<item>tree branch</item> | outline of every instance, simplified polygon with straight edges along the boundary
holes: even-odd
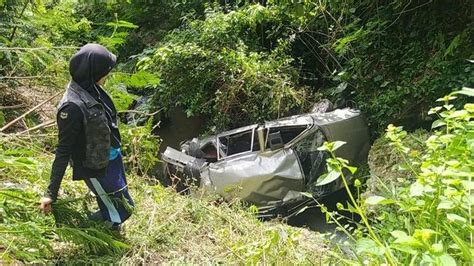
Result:
[[[50,78],[54,76],[44,76],[38,75],[40,76],[16,76],[4,77],[0,77],[0,79],[35,79],[46,78]]]
[[[23,7],[21,12],[18,18],[19,19],[21,19],[22,18],[25,11],[30,1],[28,0],[26,0]],[[11,43],[15,35],[16,31],[18,27],[19,26],[15,25],[9,38],[9,42]]]
[[[18,105],[6,106],[0,106],[0,110],[15,109],[20,108],[26,106],[23,104],[16,104]]]
[[[40,107],[53,99],[62,93],[64,92],[60,91],[59,92],[55,94],[49,98],[35,106],[24,113],[20,116],[8,123],[0,129],[0,132],[2,132],[9,128],[12,125],[21,120],[29,114],[31,113]]]
[[[39,129],[46,128],[52,126],[54,126],[56,121],[52,119],[52,120],[47,121],[37,125],[31,128],[25,130],[18,133],[16,133],[16,135],[20,135],[23,134]]]
[[[77,49],[81,47],[71,46],[53,46],[51,47],[28,47],[30,48],[24,47],[0,47],[0,51],[27,51],[42,50],[61,49]]]

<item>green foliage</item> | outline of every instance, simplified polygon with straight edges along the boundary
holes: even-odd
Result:
[[[0,188],[0,195],[0,242],[0,246],[3,248],[1,258],[4,262],[13,262],[19,260],[29,262],[44,262],[48,259],[52,259],[55,255],[66,252],[65,257],[106,253],[121,253],[129,247],[110,232],[102,225],[91,224],[86,218],[87,210],[80,211],[66,207],[67,200],[61,200],[53,205],[55,212],[59,212],[70,221],[73,216],[79,224],[62,223],[57,218],[53,220],[53,216],[47,217],[40,213],[37,204],[38,194],[13,188]],[[63,246],[54,246],[53,243],[59,239]],[[75,206],[82,206],[81,201],[76,199],[74,202]]]
[[[115,21],[113,22],[106,23],[106,27],[107,26],[113,29],[113,31],[111,35],[107,37],[103,36],[99,36],[99,42],[111,50],[111,51],[116,52],[118,47],[124,44],[126,39],[129,34],[129,30],[138,28],[138,26],[132,23],[122,20],[118,20],[116,13],[115,15]]]
[[[414,128],[425,120],[429,104],[439,97],[448,93],[450,88],[474,83],[474,68],[465,59],[472,58],[474,49],[472,39],[474,35],[470,1],[458,1],[451,6],[443,2],[423,3],[419,1],[394,1],[388,4],[381,1],[331,1],[326,4],[327,12],[333,16],[340,15],[340,22],[333,21],[336,25],[333,33],[336,38],[328,40],[339,63],[329,65],[337,70],[332,76],[332,82],[327,85],[327,92],[335,99],[353,100],[368,116],[372,128],[380,133],[389,123],[400,123]],[[318,27],[322,22],[315,22],[314,27]]]
[[[390,145],[390,140],[383,136],[374,142],[369,153],[368,163],[370,170],[370,177],[365,184],[366,186],[363,196],[367,197],[374,195],[387,196],[398,187],[407,185],[415,180],[415,176],[409,172],[406,171],[409,167],[400,154],[393,145]],[[424,153],[426,148],[425,143],[426,139],[429,137],[429,133],[425,130],[417,130],[414,132],[408,133],[403,140],[403,144],[410,148],[409,154],[413,157],[419,156]],[[419,169],[419,165],[410,165],[414,168]]]
[[[155,52],[145,48],[138,66],[155,72],[162,80],[153,104],[159,107],[180,105],[187,109],[189,115],[203,114],[211,119],[210,126],[226,128],[305,110],[308,104],[325,94],[340,106],[351,105],[361,108],[367,115],[372,129],[378,134],[390,123],[401,123],[414,128],[426,122],[426,113],[429,103],[448,92],[450,88],[472,83],[474,70],[465,59],[472,57],[472,27],[470,2],[465,0],[449,6],[442,2],[425,2],[400,0],[387,3],[380,1],[301,1],[295,2],[265,1],[260,4],[252,4],[245,1],[210,5],[202,12],[197,1],[195,6],[184,4],[182,11],[193,13],[183,17],[184,25],[159,37]],[[139,21],[137,13],[128,13],[130,21]],[[149,26],[141,19],[139,25]],[[167,3],[157,3],[154,7]],[[263,108],[256,104],[262,102]]]
[[[217,128],[233,127],[245,124],[286,115],[304,109],[307,99],[306,88],[296,88],[298,74],[297,69],[292,66],[293,59],[286,54],[288,42],[280,41],[276,47],[270,51],[260,51],[258,26],[265,23],[276,23],[275,10],[259,5],[250,5],[241,9],[227,13],[217,9],[208,9],[204,20],[193,20],[184,27],[168,35],[163,43],[158,46],[153,54],[143,56],[138,64],[140,69],[160,73],[161,83],[154,97],[156,106],[168,108],[177,105],[184,107],[189,115],[206,115]]]
[[[111,97],[118,112],[125,111],[129,109],[133,102],[136,98],[136,96],[129,93],[126,88],[126,81],[128,81],[127,76],[123,77],[123,75],[119,73],[115,73],[110,77],[108,78],[104,87],[104,88]]]
[[[207,198],[199,192],[195,195],[184,197],[177,194],[172,189],[138,183],[135,179],[136,196],[138,200],[137,206],[141,206],[136,215],[132,217],[127,230],[127,234],[131,242],[135,244],[128,257],[124,257],[121,261],[127,264],[133,263],[138,261],[155,262],[165,261],[171,263],[182,264],[190,263],[197,264],[236,263],[280,263],[289,264],[325,260],[321,249],[322,239],[319,234],[296,228],[292,228],[278,223],[263,223],[257,220],[253,214],[242,209],[240,205],[230,205],[226,203],[217,204],[212,198]]]
[[[203,1],[156,1],[144,3],[138,1],[85,3],[73,1],[5,1],[1,10],[0,50],[1,74],[5,76],[37,75],[46,81],[64,83],[67,78],[67,59],[75,49],[52,49],[57,46],[75,46],[98,40],[120,54],[120,61],[143,50],[139,57],[133,56],[131,62],[140,58],[139,68],[148,68],[161,82],[140,77],[143,82],[152,82],[152,87],[139,82],[140,87],[157,88],[153,104],[155,109],[180,105],[187,109],[189,115],[201,114],[210,118],[209,127],[226,128],[303,111],[324,93],[340,106],[355,105],[366,113],[372,129],[378,134],[390,123],[400,123],[414,128],[427,121],[425,115],[429,102],[446,93],[448,88],[474,83],[473,67],[464,59],[472,58],[473,38],[470,1],[461,0],[450,6],[442,2],[425,2],[402,0],[386,3],[382,1],[339,1],[299,1],[295,2],[265,1],[255,4],[245,1],[227,2],[222,4]],[[4,47],[26,47],[43,48],[38,50],[1,50]]]
[[[138,26],[136,29],[130,28],[129,34],[125,36],[121,36],[120,44],[117,48],[118,52],[121,56],[120,60],[133,56],[154,45],[162,39],[169,32],[180,26],[185,17],[191,14],[198,16],[202,14],[207,1],[197,1],[179,0],[173,1],[158,0],[154,1],[78,1],[75,6],[75,10],[89,20],[94,22],[94,30],[93,34],[95,38],[102,36],[110,36],[110,26],[119,19],[124,20]]]
[[[390,145],[397,150],[402,161],[398,163],[405,175],[415,177],[391,190],[384,191],[384,196],[372,195],[357,201],[352,196],[346,183],[346,188],[350,194],[352,207],[346,209],[361,216],[363,223],[350,235],[356,242],[355,251],[359,260],[369,264],[417,264],[456,265],[456,262],[469,263],[473,261],[473,238],[474,228],[472,224],[472,197],[474,165],[473,161],[474,104],[467,103],[462,109],[457,110],[451,102],[460,94],[474,96],[474,89],[465,88],[437,100],[443,105],[431,109],[429,113],[439,117],[433,124],[434,131],[424,143],[424,152],[420,154],[411,150],[406,144],[407,133],[402,128],[389,125],[386,136],[390,141]],[[351,169],[342,159],[334,158],[329,163],[343,176],[343,169]],[[368,206],[379,206],[376,217],[372,218],[374,223],[369,223]],[[323,148],[331,152],[335,148],[325,144]],[[387,188],[384,181],[380,185]]]
[[[0,22],[2,26],[0,32],[0,82],[8,81],[12,85],[20,85],[32,80],[36,83],[50,85],[65,84],[69,78],[68,61],[72,54],[84,43],[99,42],[115,52],[125,41],[129,32],[138,26],[123,20],[119,20],[117,16],[106,18],[110,21],[105,24],[106,30],[97,32],[96,25],[81,14],[76,12],[77,2],[72,0],[64,1],[26,1],[6,1],[5,5],[0,11]]]
[[[160,142],[159,137],[150,133],[153,129],[152,119],[150,118],[144,126],[134,126],[120,125],[122,134],[123,145],[122,150],[126,156],[126,160],[132,170],[132,171],[145,175],[158,163],[159,144]]]
[[[49,84],[55,81],[64,83],[67,77],[67,61],[74,51],[78,43],[82,43],[84,39],[88,39],[91,29],[91,22],[86,19],[76,18],[73,12],[71,1],[64,1],[60,4],[53,4],[48,1],[34,1],[7,1],[4,8],[0,12],[0,23],[4,24],[0,33],[0,75],[9,77],[37,76],[40,81],[45,81]]]
[[[86,216],[91,213],[85,204],[91,200],[87,197],[79,197],[81,193],[85,193],[84,187],[79,187],[78,183],[64,182],[64,187],[67,191],[67,196],[53,204],[53,215],[45,216],[38,210],[38,200],[43,193],[48,178],[51,155],[39,148],[45,144],[44,140],[32,140],[24,142],[13,139],[5,139],[0,150],[0,207],[0,245],[2,252],[0,258],[3,262],[12,263],[20,261],[42,263],[61,255],[65,257],[83,256],[106,253],[121,254],[127,249],[127,245],[118,238],[110,233],[103,225],[91,223]]]
[[[153,74],[149,72],[145,71],[138,71],[132,74],[119,72],[114,74],[107,82],[106,87],[123,86],[127,88],[127,91],[131,91],[140,94],[149,94],[153,92],[157,87],[160,83],[160,78]]]
[[[132,73],[115,73],[106,86],[120,111],[125,111],[135,99],[127,90],[152,95],[153,110],[181,105],[189,115],[203,115],[209,119],[209,128],[222,129],[301,112],[323,94],[333,99],[338,106],[355,105],[365,112],[374,131],[381,132],[389,122],[417,127],[429,118],[425,115],[429,105],[449,89],[474,82],[474,68],[466,59],[472,59],[473,43],[472,5],[470,1],[364,1],[346,0],[300,1],[227,1],[222,3],[203,1],[122,1],[89,3],[74,1],[26,1],[0,0],[0,87],[11,87],[27,84],[30,79],[53,88],[62,87],[68,79],[67,61],[77,47],[87,42],[99,41],[120,54],[123,62],[136,53],[127,64]],[[90,199],[84,196],[85,187],[67,180],[63,183],[62,199],[55,205],[54,215],[45,217],[37,211],[35,202],[45,188],[49,175],[53,140],[37,136],[0,136],[0,250],[3,262],[43,262],[72,261],[85,263],[109,261],[127,263],[154,263],[166,260],[178,263],[301,263],[321,260],[321,240],[313,234],[293,229],[279,225],[262,224],[236,206],[219,206],[200,195],[184,198],[159,186],[151,185],[143,180],[157,162],[158,140],[151,133],[152,125],[151,119],[144,127],[122,126],[125,159],[130,176],[130,188],[139,207],[122,242],[100,225],[90,224],[85,217]],[[334,220],[353,242],[355,261],[340,254],[336,248],[332,252],[347,263],[386,264],[435,264],[472,263],[472,195],[473,106],[462,99],[451,103],[458,94],[473,95],[472,89],[466,89],[441,99],[442,105],[429,111],[438,117],[429,138],[425,134],[408,134],[400,128],[390,126],[385,140],[374,163],[391,165],[381,169],[371,168],[381,181],[371,184],[376,188],[358,201],[353,196],[347,207],[338,203],[339,209],[359,214],[362,220],[352,229],[339,223],[339,214],[326,211],[327,217]],[[341,177],[349,191],[345,174],[356,171],[342,159],[332,158],[328,160],[328,174],[318,181],[324,183]],[[1,109],[0,124],[20,114]],[[331,152],[343,143],[325,144],[324,149]],[[362,185],[357,178],[354,183],[358,196]],[[2,106],[17,104],[9,99]],[[32,126],[29,116],[24,123]]]

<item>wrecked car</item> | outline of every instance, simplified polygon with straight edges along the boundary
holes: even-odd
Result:
[[[316,111],[258,124],[251,125],[231,130],[205,138],[195,138],[182,144],[181,151],[168,147],[161,156],[167,166],[168,174],[171,178],[178,178],[183,184],[190,181],[196,182],[200,187],[214,191],[226,198],[237,197],[260,208],[262,213],[279,207],[293,205],[305,199],[301,192],[311,193],[315,198],[322,198],[344,187],[341,177],[333,180],[322,178],[327,171],[326,166],[327,152],[317,150],[324,142],[343,141],[347,143],[335,151],[336,156],[346,159],[352,165],[356,166],[366,162],[370,145],[366,120],[359,110],[347,108],[324,112]],[[351,177],[347,175],[349,183]]]

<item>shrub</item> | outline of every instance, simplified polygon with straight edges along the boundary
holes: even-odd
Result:
[[[293,60],[287,53],[288,42],[281,42],[272,51],[263,51],[257,42],[259,40],[257,26],[263,24],[276,22],[275,10],[258,5],[249,5],[244,8],[226,13],[220,10],[208,9],[204,20],[192,20],[184,27],[169,34],[163,43],[159,44],[153,54],[143,57],[138,64],[141,69],[157,72],[161,78],[161,83],[154,97],[155,105],[168,108],[174,105],[179,105],[185,108],[189,116],[198,114],[207,116],[217,128],[234,127],[286,115],[294,111],[301,111],[307,103],[307,90],[296,86],[298,75],[297,69],[291,65]]]
[[[474,89],[465,88],[438,100],[443,105],[431,109],[429,114],[435,114],[440,118],[433,123],[434,132],[424,143],[424,152],[420,154],[406,146],[407,133],[400,128],[390,125],[385,136],[390,140],[390,144],[399,154],[401,160],[398,164],[408,177],[413,175],[414,179],[407,179],[400,186],[383,191],[386,196],[372,195],[357,202],[350,193],[351,203],[346,210],[359,214],[363,220],[350,236],[356,243],[354,250],[358,261],[367,264],[420,264],[453,265],[457,262],[470,263],[474,260],[472,247],[474,228],[472,224],[472,198],[474,163],[473,156],[474,105],[469,103],[457,111],[450,102],[462,93],[474,97]],[[343,159],[334,158],[328,162],[338,171],[343,175],[344,168],[354,171]],[[374,205],[379,207],[376,217],[369,220],[367,208]],[[322,148],[332,152],[333,146],[327,144]],[[386,188],[383,180],[379,185]],[[340,229],[348,233],[344,227]],[[346,183],[346,190],[350,192]]]

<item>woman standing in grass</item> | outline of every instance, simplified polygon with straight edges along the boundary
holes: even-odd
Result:
[[[74,54],[69,63],[69,70],[72,78],[68,86],[65,94],[58,107],[57,118],[59,137],[55,158],[52,167],[50,183],[45,196],[41,199],[40,208],[44,213],[51,212],[52,204],[57,198],[59,188],[69,161],[73,169],[73,180],[83,180],[96,196],[100,210],[92,215],[90,219],[107,221],[112,228],[118,228],[131,214],[131,208],[134,204],[128,192],[121,152],[120,153],[121,139],[117,124],[117,112],[111,99],[101,87],[109,73],[116,63],[116,57],[103,46],[96,44],[87,44]]]

